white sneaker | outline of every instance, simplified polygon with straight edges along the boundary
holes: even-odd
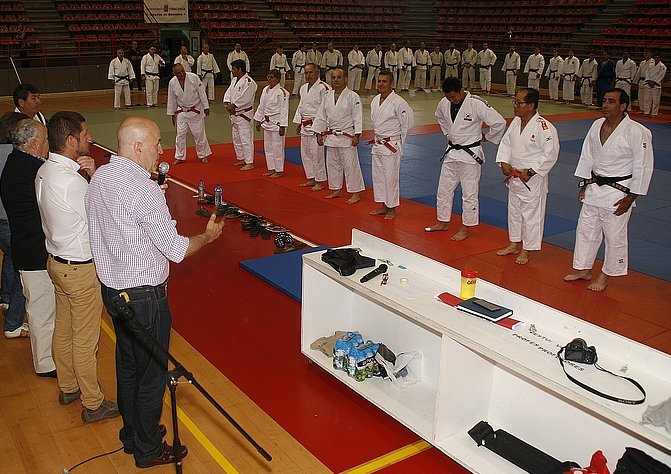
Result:
[[[12,331],[4,331],[5,337],[9,339],[14,338],[29,337],[30,333],[28,323],[23,323],[20,327]]]

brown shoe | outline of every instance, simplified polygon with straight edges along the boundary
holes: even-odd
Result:
[[[164,441],[162,445],[162,453],[156,458],[148,461],[140,462],[135,463],[137,468],[150,468],[159,465],[175,463],[175,457],[173,453],[173,447],[169,445]],[[188,453],[188,449],[186,445],[181,445],[181,454],[182,460]]]
[[[159,424],[159,429],[161,434],[161,438],[165,437],[167,433],[167,429],[165,425],[163,424]],[[127,454],[133,454],[134,452],[134,447],[132,446],[124,446],[123,451]]]

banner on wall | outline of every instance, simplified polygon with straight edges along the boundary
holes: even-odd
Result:
[[[158,22],[159,23],[189,23],[188,10],[188,0],[144,0],[145,7],[145,22],[150,23]],[[153,15],[153,20],[149,14],[148,16],[147,10]]]

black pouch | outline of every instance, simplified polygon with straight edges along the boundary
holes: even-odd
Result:
[[[321,257],[323,261],[333,267],[341,276],[349,276],[355,273],[356,270],[375,266],[375,259],[360,255],[358,249],[348,248],[341,249],[329,249]]]
[[[671,468],[640,450],[632,447],[627,447],[623,456],[618,460],[614,474],[671,474]]]

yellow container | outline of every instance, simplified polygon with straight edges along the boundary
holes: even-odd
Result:
[[[470,269],[466,269],[461,271],[461,282],[460,299],[466,300],[475,297],[475,289],[477,281],[477,270]]]

